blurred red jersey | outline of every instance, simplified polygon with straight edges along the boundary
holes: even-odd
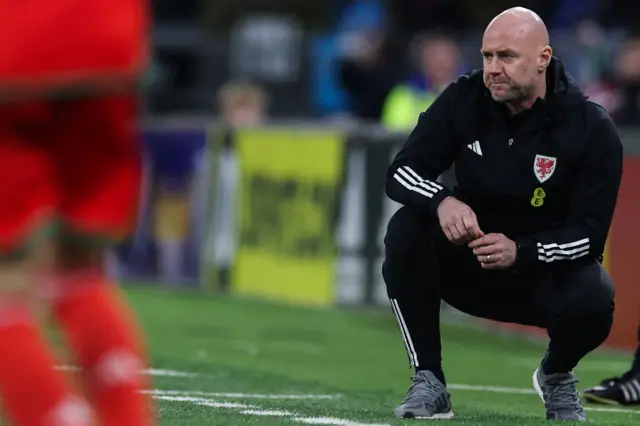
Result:
[[[145,68],[147,60],[149,17],[147,0],[0,0],[0,27],[4,33],[0,40],[0,95],[7,93],[14,94],[33,93],[37,94],[41,91],[61,90],[76,85],[98,87],[139,77]]]

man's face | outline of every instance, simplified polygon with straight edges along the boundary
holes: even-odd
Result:
[[[458,66],[458,54],[457,47],[452,41],[446,40],[433,40],[425,43],[422,49],[421,64],[423,73],[436,85],[441,85],[449,83],[454,79]]]
[[[489,28],[484,36],[481,51],[483,56],[484,82],[496,102],[505,103],[526,99],[530,96],[537,81],[540,77],[538,70],[538,59],[539,53],[535,51],[533,44],[517,34],[515,29],[495,29]]]
[[[225,112],[225,117],[229,123],[235,126],[248,126],[260,124],[263,120],[264,116],[264,112],[261,106],[243,105],[234,107]]]

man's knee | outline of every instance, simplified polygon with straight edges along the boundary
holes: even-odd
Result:
[[[598,263],[594,261],[589,263],[581,265],[577,265],[569,270],[564,279],[568,281],[564,284],[570,287],[567,299],[567,306],[565,306],[565,315],[579,318],[586,321],[593,320],[612,321],[614,309],[615,287],[610,277],[604,268]]]
[[[428,218],[423,217],[413,210],[407,207],[401,207],[392,217],[388,223],[387,230],[384,241],[387,256],[397,253],[411,256],[419,253],[421,256],[428,247],[432,245],[433,228],[435,221],[430,222]]]
[[[429,219],[423,218],[407,207],[401,207],[393,216],[389,222],[385,239],[385,258],[382,267],[382,272],[387,288],[387,294],[392,298],[407,292],[414,294],[416,290],[425,291],[428,286],[427,277],[433,275],[433,268],[435,264],[435,256],[431,226]]]

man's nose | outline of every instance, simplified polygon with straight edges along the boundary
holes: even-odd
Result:
[[[497,75],[501,74],[502,70],[502,68],[498,61],[491,61],[487,66],[487,70],[489,74],[493,75]]]

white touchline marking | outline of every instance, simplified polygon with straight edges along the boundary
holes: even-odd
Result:
[[[623,409],[617,408],[606,408],[588,407],[584,407],[584,409],[590,411],[605,412],[620,413],[635,414],[640,415],[640,410]]]
[[[365,424],[342,419],[326,417],[311,417],[307,418],[303,417],[294,417],[292,420],[302,423],[309,424],[324,425],[347,426],[391,426],[386,424]]]
[[[536,394],[535,390],[526,388],[501,387],[458,384],[448,384],[448,388],[455,390],[467,391],[490,392],[512,394]],[[341,395],[271,395],[249,394],[217,393],[206,393],[206,396],[211,396],[235,398],[252,398],[259,399],[263,397],[269,397],[264,399],[326,399],[339,398]],[[148,369],[143,372],[152,376],[177,377],[193,378],[196,377],[207,377],[203,374],[166,369]],[[618,408],[590,407],[587,406],[583,408],[588,411],[618,413],[635,414],[640,415],[640,410]],[[56,369],[67,371],[77,371],[79,367],[63,365]],[[178,395],[190,395],[199,394],[194,392],[168,391],[160,391],[163,392],[172,392]],[[153,396],[158,399],[163,399],[172,398],[168,394]],[[348,425],[365,425],[360,423],[346,423]],[[335,423],[314,423],[317,424],[337,424]],[[203,401],[210,401],[202,398],[198,398]],[[190,398],[188,397],[173,397],[176,398]],[[345,423],[337,423],[339,425],[345,425]],[[367,425],[368,426],[381,426],[379,425]],[[177,399],[169,399],[173,401],[177,401]]]
[[[267,416],[288,417],[292,420],[299,423],[319,425],[354,426],[392,426],[388,424],[373,424],[357,422],[350,420],[326,417],[304,417],[292,412],[281,410],[267,410],[263,409],[259,406],[255,405],[221,402],[205,398],[182,396],[154,395],[153,398],[159,400],[191,403],[196,405],[217,408],[240,409],[239,413],[246,415]]]
[[[180,371],[161,369],[148,369],[143,372],[152,376],[176,377],[200,377],[201,375],[196,373],[180,372]]]
[[[288,416],[292,416],[295,414],[287,411],[271,410],[259,410],[251,409],[249,410],[244,410],[239,412],[242,414],[248,415],[265,416],[276,416],[281,417]]]
[[[537,395],[535,389],[519,388],[504,387],[484,386],[476,385],[454,384],[447,384],[447,388],[454,390],[470,391],[489,392],[501,393],[516,394],[530,394]]]
[[[613,373],[621,371],[626,371],[629,367],[629,361],[619,361],[587,360],[582,360],[576,370],[580,372],[597,372],[606,374],[609,373]],[[536,365],[540,363],[539,358],[527,357],[508,357],[509,364],[521,367],[525,367],[528,371],[532,365]]]
[[[154,397],[154,399],[176,402],[184,402],[191,403],[197,405],[205,406],[214,408],[245,409],[255,408],[246,404],[235,403],[225,402],[220,402],[208,399],[194,397],[172,396],[165,396],[159,395]]]
[[[261,394],[239,393],[231,393],[209,392],[182,390],[151,390],[142,392],[145,393],[155,395],[175,395],[224,398],[236,398],[259,399],[272,399],[276,400],[289,399],[299,400],[308,399],[320,400],[329,399],[337,399],[343,397],[340,395],[326,395],[320,394],[316,395],[310,394]]]

